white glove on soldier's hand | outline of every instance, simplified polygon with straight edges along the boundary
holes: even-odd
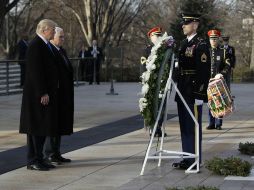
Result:
[[[197,105],[198,106],[203,104],[203,100],[195,99],[195,105]]]
[[[214,78],[217,79],[223,78],[223,75],[219,73],[217,74],[216,75]]]
[[[175,68],[178,68],[179,66],[179,64],[177,60],[175,63]]]

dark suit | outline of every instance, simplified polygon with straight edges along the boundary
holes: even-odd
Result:
[[[57,62],[59,66],[59,77],[58,110],[59,110],[58,115],[58,135],[55,137],[49,137],[46,139],[45,154],[46,157],[53,156],[59,156],[62,154],[60,153],[61,137],[63,135],[69,135],[73,133],[73,126],[74,104],[74,97],[73,74],[73,68],[71,62],[70,62],[64,49],[62,48],[58,49],[53,45],[51,45],[51,46],[56,57]]]
[[[90,53],[86,50],[82,51],[82,49],[79,53],[78,57],[82,59],[80,60],[79,65],[80,69],[81,80],[89,80],[88,77],[88,71],[89,73],[88,68],[89,64],[92,65],[90,64],[91,60],[86,60],[85,58],[91,57],[91,53]]]
[[[189,41],[186,39],[181,42],[179,50],[179,73],[177,77],[177,86],[182,95],[189,107],[192,112],[196,117],[199,123],[199,128],[200,140],[199,144],[200,148],[199,153],[201,163],[201,156],[202,126],[202,105],[196,106],[197,110],[197,114],[194,114],[195,110],[195,99],[202,100],[207,103],[207,92],[206,92],[210,75],[210,63],[209,50],[208,46],[205,41],[196,35]],[[184,152],[195,153],[195,124],[192,119],[190,115],[178,95],[177,94],[175,99],[177,103],[181,135],[182,143],[182,149]],[[195,159],[186,159],[190,165]]]
[[[45,42],[37,35],[31,42],[28,47],[26,61],[27,65],[26,76],[26,80],[24,86],[22,101],[20,123],[20,127],[19,132],[24,133],[28,135],[28,164],[33,164],[39,162],[44,158],[42,152],[46,136],[56,136],[58,133],[58,115],[57,117],[58,109],[58,103],[57,105],[58,97],[57,97],[59,82],[58,69],[53,52],[49,49]],[[41,97],[47,93],[49,97],[49,104],[45,106],[41,104]]]
[[[93,80],[94,76],[94,68],[95,70],[96,80],[97,84],[101,83],[100,82],[100,73],[101,61],[103,57],[101,48],[97,47],[97,52],[98,50],[99,54],[97,54],[97,56],[94,61],[91,61],[88,66],[88,73],[89,83],[91,84],[93,84],[91,83],[96,81],[94,81]],[[89,47],[88,52],[89,52],[91,57],[93,57],[92,51],[93,53],[93,47]]]
[[[21,71],[20,76],[20,86],[23,86],[24,84],[25,78],[26,64],[25,59],[26,53],[28,46],[28,42],[23,39],[19,41],[18,46],[18,50],[19,54],[18,58],[20,61],[19,63]]]

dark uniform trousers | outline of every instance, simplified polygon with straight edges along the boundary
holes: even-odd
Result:
[[[209,127],[211,125],[212,127],[212,125],[216,127],[217,126],[222,126],[223,121],[222,118],[214,118],[211,113],[210,108],[208,112],[209,122]]]
[[[177,104],[178,112],[180,127],[182,143],[182,148],[183,152],[193,153],[194,154],[196,153],[195,146],[195,136],[196,136],[195,131],[195,124],[191,116],[188,111],[184,105],[181,101],[178,101]],[[197,108],[197,113],[195,113],[195,105],[190,103],[186,105],[188,105],[191,111],[196,118],[199,124],[199,152],[200,164],[202,160],[201,154],[202,147],[202,105],[196,106]],[[195,159],[191,158],[192,159],[185,159],[187,160],[191,163],[193,163]]]
[[[226,49],[218,47],[219,48],[212,48],[210,49],[211,61],[211,77],[214,78],[218,73],[223,74],[224,77],[226,82],[227,86],[230,87],[230,77],[229,79],[231,72],[231,62],[229,54]],[[214,118],[209,109],[208,114],[209,122],[209,126],[216,126],[221,127],[223,122],[222,116],[221,118]]]

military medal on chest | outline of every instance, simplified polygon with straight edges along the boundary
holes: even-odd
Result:
[[[192,47],[187,47],[185,52],[185,56],[188,57],[193,57],[193,53],[194,51],[195,45],[190,46]]]

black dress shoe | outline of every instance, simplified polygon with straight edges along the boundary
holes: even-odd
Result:
[[[192,163],[185,159],[179,162],[173,163],[172,166],[174,168],[182,169],[183,170],[187,170],[192,164]],[[195,166],[191,169],[196,169],[196,166]]]
[[[56,165],[61,165],[61,162],[59,161],[52,161],[52,158],[50,157],[45,159],[44,158],[44,162],[47,164],[55,166]]]
[[[215,129],[215,125],[209,125],[205,128],[208,130],[210,130]]]
[[[181,160],[183,161],[173,163],[172,166],[174,168],[183,169],[187,169],[189,165],[187,161],[188,160]]]
[[[48,161],[43,161],[42,164],[43,165],[48,168],[51,169],[56,168],[56,166],[50,163],[52,162]]]
[[[39,164],[33,164],[27,165],[27,169],[30,170],[47,171],[50,169],[42,164],[38,163]]]
[[[219,125],[217,126],[216,127],[217,130],[222,130],[222,125]]]
[[[71,162],[71,159],[69,159],[65,158],[60,155],[61,156],[52,156],[50,159],[51,162],[58,162],[63,163],[67,163]]]

